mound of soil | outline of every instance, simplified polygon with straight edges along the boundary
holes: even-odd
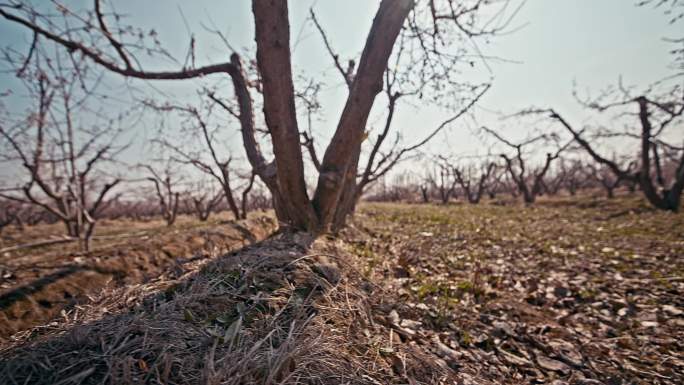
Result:
[[[524,384],[583,385],[682,384],[684,379],[684,215],[643,210],[628,200],[597,205],[539,204],[533,207],[486,205],[364,205],[341,238],[313,240],[304,234],[280,234],[203,264],[194,262],[173,280],[156,279],[115,289],[74,308],[53,324],[21,335],[0,349],[0,377],[8,383],[157,384]]]
[[[407,384],[450,384],[456,381],[454,372],[436,363],[435,356],[427,354],[414,344],[402,342],[402,337],[385,316],[375,316],[377,308],[388,294],[359,274],[358,258],[346,252],[344,243],[327,240],[314,241],[305,234],[281,234],[210,262],[199,271],[175,286],[139,285],[125,289],[83,307],[83,311],[69,315],[51,330],[13,343],[0,352],[0,377],[11,383],[51,384],[58,383],[98,384],[102,383],[123,384],[145,383],[154,384]]]
[[[211,258],[265,238],[277,225],[272,217],[262,215],[244,221],[230,222],[217,226],[175,230],[142,235],[124,239],[113,245],[86,254],[66,250],[62,252],[56,251],[40,256],[38,251],[32,251],[20,258],[14,258],[10,255],[4,255],[3,272],[4,278],[0,295],[0,342],[6,341],[17,332],[31,333],[30,329],[37,326],[50,327],[47,323],[61,314],[65,316],[69,311],[78,311],[78,304],[106,294],[116,288],[147,282],[153,279],[171,284],[187,271],[190,265],[205,262]]]

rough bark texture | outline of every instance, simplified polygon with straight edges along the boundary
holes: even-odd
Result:
[[[306,189],[302,153],[299,141],[299,132],[296,115],[294,88],[292,77],[290,45],[290,36],[287,1],[283,0],[256,0],[252,3],[255,20],[257,49],[257,63],[262,77],[265,119],[272,139],[275,158],[276,170],[279,192],[288,199],[281,199],[282,208],[290,223],[295,227],[310,230],[318,229],[318,220],[309,199]]]
[[[321,166],[321,171],[313,201],[323,232],[331,224],[338,203],[344,189],[345,176],[354,158],[355,154],[359,153],[367,119],[376,96],[382,90],[384,73],[395,41],[406,18],[413,5],[412,0],[384,0],[380,5],[369,34],[343,111],[335,133],[325,153]]]
[[[674,175],[675,180],[670,188],[663,188],[660,194],[654,184],[651,172],[651,139],[652,125],[650,121],[650,114],[648,106],[648,100],[642,96],[636,100],[639,106],[639,119],[642,127],[641,150],[641,169],[639,173],[639,179],[640,185],[645,196],[650,203],[657,208],[665,210],[678,211],[680,204],[682,191],[684,188],[684,152]],[[658,159],[655,159],[656,163],[656,167],[659,167]],[[662,179],[659,171],[657,176]],[[661,180],[661,185],[664,184]]]

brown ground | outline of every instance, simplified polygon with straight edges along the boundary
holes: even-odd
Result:
[[[612,201],[587,198],[543,200],[531,208],[515,204],[446,205],[364,204],[351,227],[338,239],[309,240],[306,236],[282,234],[203,264],[181,264],[172,285],[158,278],[108,291],[69,310],[50,327],[34,329],[0,348],[0,376],[7,383],[103,383],[348,384],[517,384],[549,383],[554,385],[681,384],[684,380],[684,215],[653,211],[637,198],[623,197]]]
[[[69,243],[19,250],[0,254],[0,341],[8,339],[14,333],[45,324],[65,311],[70,311],[79,303],[100,295],[103,290],[108,291],[118,287],[147,282],[152,279],[173,282],[187,269],[183,265],[200,262],[262,239],[275,228],[275,221],[267,215],[255,215],[247,221],[237,222],[216,215],[204,224],[189,217],[181,217],[173,227],[167,227],[163,221],[135,222],[124,220],[100,222],[92,253],[85,254],[79,251],[77,243]],[[29,227],[22,231],[11,229],[2,234],[0,249],[43,239],[59,238],[63,232],[62,227],[56,224]]]
[[[416,205],[366,205],[358,221],[372,237],[356,244],[357,254],[364,256],[369,267],[367,274],[396,295],[387,299],[387,308],[397,311],[390,316],[399,327],[404,326],[413,341],[438,355],[457,372],[466,373],[479,382],[521,384],[535,383],[610,384],[684,384],[684,215],[651,210],[638,198],[623,197],[612,201],[596,198],[543,200],[533,207],[485,205],[420,206]]]

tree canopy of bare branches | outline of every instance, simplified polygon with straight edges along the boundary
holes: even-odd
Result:
[[[153,183],[159,206],[160,213],[162,217],[166,222],[167,226],[172,226],[175,222],[179,211],[180,193],[175,185],[179,181],[174,177],[174,173],[168,166],[161,172],[149,165],[141,166],[149,173],[147,180]]]
[[[475,175],[476,171],[472,165],[468,167],[453,167],[453,172],[455,177],[462,189],[465,197],[469,203],[475,204],[479,203],[487,187],[487,184],[496,166],[496,164],[492,162],[482,166],[479,171],[479,175]]]
[[[508,0],[497,1],[479,0],[466,2],[440,1],[382,0],[379,5],[360,57],[344,65],[334,53],[330,42],[323,33],[325,44],[348,87],[347,99],[331,139],[321,158],[317,158],[319,175],[313,195],[309,196],[305,175],[291,57],[289,12],[287,0],[270,1],[252,0],[252,9],[255,23],[256,61],[259,76],[256,84],[246,76],[241,56],[233,51],[229,61],[197,66],[193,49],[182,68],[174,70],[151,70],[143,68],[134,54],[145,48],[148,53],[166,55],[154,34],[152,47],[124,30],[114,33],[110,23],[111,14],[100,0],[94,0],[94,11],[82,15],[62,6],[62,15],[77,26],[64,31],[51,21],[51,17],[30,6],[14,1],[0,5],[0,15],[9,22],[20,25],[32,31],[36,39],[50,41],[64,48],[71,56],[92,62],[109,71],[130,78],[150,80],[177,80],[197,78],[216,74],[231,77],[237,109],[225,103],[240,123],[243,145],[251,168],[272,194],[276,213],[282,223],[297,229],[320,233],[337,229],[343,224],[365,187],[395,165],[406,155],[426,142],[468,110],[488,88],[486,84],[460,87],[471,95],[447,107],[454,111],[452,117],[428,132],[424,139],[412,145],[395,147],[381,153],[380,148],[387,135],[397,99],[405,95],[432,96],[434,101],[445,100],[443,91],[458,84],[456,67],[463,63],[466,51],[479,37],[495,35],[507,27],[518,9],[514,7],[510,15],[506,12]],[[362,144],[368,136],[367,121],[376,97],[384,88],[389,100],[387,124],[374,143],[362,172],[358,172]],[[257,138],[252,88],[256,88],[262,98],[264,118],[272,147],[273,159],[269,161],[262,151]],[[491,4],[501,4],[501,10],[488,18],[482,19],[482,9]],[[411,86],[410,90],[395,89],[398,84]],[[394,51],[396,62],[389,66]],[[317,28],[322,32],[322,26],[316,21]]]
[[[514,158],[504,153],[500,154],[501,158],[505,161],[505,166],[510,177],[517,187],[518,191],[522,194],[524,202],[530,204],[534,202],[543,189],[544,178],[550,168],[552,162],[558,158],[562,152],[568,148],[571,142],[564,145],[557,145],[557,151],[547,153],[543,165],[535,170],[530,169],[529,163],[525,158],[525,154],[523,148],[532,144],[549,139],[549,135],[540,135],[525,140],[521,142],[515,143],[505,138],[496,132],[484,126],[482,130],[491,135],[501,142],[515,151]]]
[[[631,97],[627,91],[623,90],[620,101],[605,104],[597,101],[585,103],[587,107],[600,113],[615,109],[636,108],[636,113],[628,111],[620,114],[623,118],[635,120],[640,129],[640,133],[612,129],[603,134],[599,133],[598,137],[618,137],[624,139],[635,139],[639,141],[638,153],[626,167],[600,153],[590,139],[586,138],[582,131],[578,130],[559,113],[553,109],[541,110],[530,110],[531,113],[546,113],[571,133],[575,141],[598,163],[610,169],[617,178],[624,181],[638,183],[646,198],[655,208],[666,210],[677,211],[680,206],[682,192],[684,188],[684,146],[668,142],[665,137],[669,129],[681,124],[684,111],[684,99],[681,95],[684,90],[678,85],[656,98],[645,96]],[[633,167],[638,161],[639,167]]]
[[[81,240],[83,248],[88,249],[99,213],[108,205],[111,190],[121,182],[120,178],[103,176],[103,165],[114,160],[116,156],[126,145],[120,145],[118,120],[109,118],[99,111],[93,115],[90,105],[91,98],[98,99],[94,88],[88,80],[89,68],[86,62],[61,53],[49,61],[42,52],[33,52],[33,62],[22,61],[10,52],[5,52],[5,63],[16,71],[18,77],[24,84],[34,104],[25,115],[7,113],[7,118],[0,122],[0,142],[5,148],[0,156],[1,161],[19,166],[25,179],[14,191],[0,194],[7,199],[39,207],[62,222],[65,226],[68,235]],[[99,179],[108,179],[104,184]],[[92,126],[88,119],[94,119]]]

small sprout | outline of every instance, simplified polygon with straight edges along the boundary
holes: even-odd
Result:
[[[395,350],[391,347],[381,347],[379,350],[380,354],[387,356],[393,355],[395,352]]]
[[[236,304],[236,309],[241,318],[245,316],[245,314],[246,308],[244,302],[240,302]]]
[[[193,314],[189,309],[186,308],[183,310],[185,322],[186,321],[188,322],[192,322],[196,319],[195,318]]]
[[[224,334],[223,339],[224,343],[229,343],[231,347],[237,342],[242,324],[242,317],[238,317],[238,319],[233,322],[226,330]]]

